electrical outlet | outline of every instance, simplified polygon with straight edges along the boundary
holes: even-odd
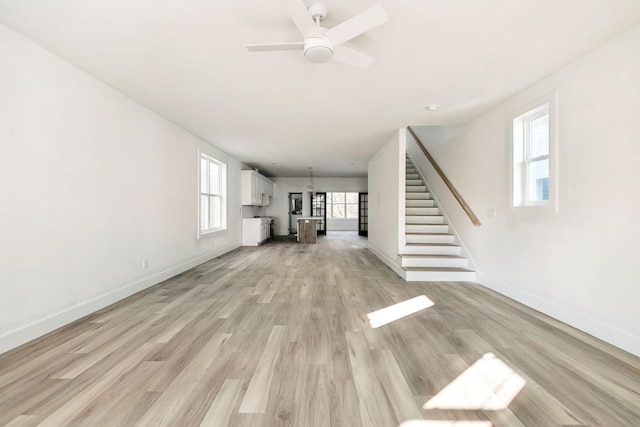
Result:
[[[142,262],[142,267],[143,269],[147,269],[148,267],[148,261],[147,259],[143,259]]]

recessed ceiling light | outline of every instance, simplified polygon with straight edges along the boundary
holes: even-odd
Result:
[[[434,111],[438,109],[438,105],[436,104],[430,104],[432,105],[427,105],[426,108],[428,111]]]

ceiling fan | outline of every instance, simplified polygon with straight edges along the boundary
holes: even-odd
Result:
[[[306,59],[315,63],[322,63],[333,59],[364,69],[368,68],[375,59],[369,55],[343,45],[346,42],[388,21],[389,17],[381,4],[371,8],[330,29],[323,28],[320,24],[327,16],[327,8],[325,4],[315,3],[306,8],[302,0],[288,0],[288,10],[291,18],[303,36],[305,41],[264,44],[254,44],[244,46],[251,52],[291,50],[302,50]]]

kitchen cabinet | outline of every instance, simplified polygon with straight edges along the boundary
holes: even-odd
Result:
[[[242,218],[242,246],[258,246],[271,238],[270,227],[271,218],[261,217],[263,218]]]
[[[273,196],[274,187],[274,183],[270,180],[257,172],[252,170],[243,170],[241,174],[242,205],[264,206],[268,206]]]

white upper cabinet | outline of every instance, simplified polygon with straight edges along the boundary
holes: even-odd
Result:
[[[242,188],[242,205],[268,206],[273,196],[274,183],[270,180],[257,172],[252,170],[241,170]]]

